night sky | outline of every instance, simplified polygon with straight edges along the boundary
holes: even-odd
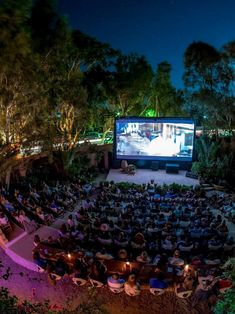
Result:
[[[235,0],[57,0],[58,12],[67,16],[70,24],[73,28],[77,28],[101,41],[110,43],[112,47],[120,49],[125,53],[134,52],[145,55],[155,71],[157,63],[166,60],[172,65],[172,82],[177,87],[182,87],[183,61],[183,54],[188,45],[194,41],[204,41],[218,48],[228,42],[235,39]]]

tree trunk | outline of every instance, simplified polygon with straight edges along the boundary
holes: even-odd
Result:
[[[10,142],[10,106],[7,106],[6,111],[6,117],[5,132],[6,140],[6,144],[9,144]]]

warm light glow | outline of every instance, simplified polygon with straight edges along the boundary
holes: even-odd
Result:
[[[185,268],[186,273],[189,269],[189,265],[186,265]]]
[[[126,262],[126,265],[130,265],[130,262]]]
[[[67,255],[69,259],[71,258],[71,254],[69,252],[68,255]]]

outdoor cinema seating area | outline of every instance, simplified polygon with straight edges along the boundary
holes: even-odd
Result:
[[[47,274],[49,281],[56,283],[64,278],[70,278],[72,283],[78,286],[89,285],[99,288],[107,285],[111,292],[118,293],[124,291],[131,296],[138,296],[144,288],[154,295],[159,295],[170,289],[174,289],[177,296],[181,298],[186,298],[193,294],[213,292],[215,294],[222,293],[231,287],[231,281],[224,276],[224,263],[230,258],[234,256],[235,243],[227,225],[228,220],[224,218],[224,208],[234,207],[234,195],[226,193],[222,194],[211,193],[208,197],[203,190],[192,189],[184,187],[173,192],[174,186],[159,186],[153,182],[147,184],[137,185],[133,184],[105,182],[95,186],[79,182],[64,184],[59,184],[55,187],[51,187],[44,183],[40,186],[19,188],[13,195],[1,189],[2,201],[2,214],[7,216],[9,225],[22,214],[22,209],[30,226],[34,226],[30,232],[35,232],[34,240],[33,259],[39,271]],[[41,239],[37,234],[37,229],[43,224],[53,224],[57,216],[66,214],[66,222],[59,226],[55,236]],[[36,207],[40,207],[45,219],[38,219]]]

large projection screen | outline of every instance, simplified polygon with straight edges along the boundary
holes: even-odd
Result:
[[[115,137],[114,146],[116,159],[149,160],[161,160],[184,161],[192,161],[194,144],[195,130],[195,125],[193,119],[183,118],[146,118],[127,117],[123,118],[115,119]]]

